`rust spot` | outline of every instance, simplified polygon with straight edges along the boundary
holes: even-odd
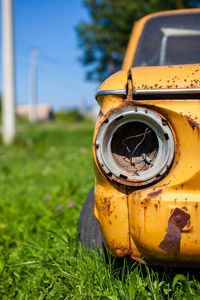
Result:
[[[195,128],[199,129],[200,125],[200,124],[189,116],[185,115],[186,118],[189,124],[192,128],[194,131]]]
[[[168,229],[163,241],[159,244],[159,247],[168,253],[172,253],[176,251],[179,247],[180,245],[181,235],[181,231],[185,226],[189,220],[190,219],[190,215],[178,208],[176,208],[170,217],[168,223]]]
[[[197,203],[194,205],[195,209],[198,209],[198,203]]]
[[[146,262],[141,258],[134,255],[131,255],[131,258],[139,262],[139,263],[147,265],[147,262]]]
[[[163,126],[167,126],[167,124],[166,120],[162,119],[162,124]]]
[[[189,220],[186,225],[185,227],[188,228],[190,228],[191,224],[190,220]]]
[[[152,192],[147,195],[149,199],[150,198],[151,199],[156,197],[162,193],[162,189],[157,190],[159,191]]]
[[[158,206],[159,205],[155,204],[154,205],[157,211]]]
[[[109,198],[103,198],[102,201],[102,205],[101,209],[102,207],[102,211],[104,215],[105,216],[110,216],[113,212],[114,210],[111,209],[111,197],[107,197]]]
[[[182,211],[183,209],[186,213],[188,210],[188,208],[184,206],[183,208],[182,206]]]
[[[118,244],[116,245],[115,239],[114,241],[113,239],[110,243],[111,253],[112,256],[120,257],[130,254],[131,252],[129,248],[122,246],[124,245]]]
[[[151,200],[152,199],[146,198],[144,199],[144,203],[148,205]]]

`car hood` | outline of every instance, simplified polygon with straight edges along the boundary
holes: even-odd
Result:
[[[135,67],[131,68],[129,72],[122,70],[112,75],[104,81],[98,90],[96,94],[96,98],[100,105],[101,105],[102,98],[99,96],[108,95],[120,95],[124,97],[127,96],[127,90],[128,76],[130,79],[130,74],[132,79],[133,92],[134,96],[147,95],[172,94],[190,94],[194,93],[196,96],[200,94],[200,64],[189,64],[187,65],[161,66],[149,67]]]
[[[173,90],[186,89],[192,89],[193,91],[200,88],[200,64],[196,64],[192,65],[185,65],[167,66],[145,67],[135,67],[131,68],[132,81],[133,85],[133,89],[137,94],[141,91],[148,91],[156,90],[158,93],[164,91],[162,90],[168,91],[172,90],[175,92],[177,92]]]

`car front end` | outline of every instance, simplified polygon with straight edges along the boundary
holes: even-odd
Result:
[[[145,55],[137,55],[137,48],[135,55],[141,63],[139,67],[136,62],[132,67],[128,61],[132,61],[130,50],[136,42],[141,43],[140,33],[145,30],[145,24],[152,18],[154,23],[154,14],[153,17],[146,17],[138,23],[128,49],[122,70],[109,77],[100,87],[97,93],[96,98],[101,108],[96,124],[93,142],[93,152],[95,171],[95,202],[94,213],[100,224],[106,246],[110,250],[112,255],[118,257],[129,255],[133,258],[142,262],[159,265],[186,266],[196,267],[200,265],[200,223],[199,219],[200,197],[200,160],[199,156],[200,142],[200,64],[196,63],[176,64],[168,64],[167,59],[173,60],[173,56],[161,37],[159,55],[150,56],[152,63],[152,59],[159,61],[158,65],[147,64]],[[200,37],[199,30],[190,28],[172,31],[164,22],[161,32],[168,38],[168,42],[174,44],[174,36]],[[160,15],[165,17],[171,14],[167,12]],[[197,13],[192,10],[189,14]],[[183,11],[179,15],[187,13]]]

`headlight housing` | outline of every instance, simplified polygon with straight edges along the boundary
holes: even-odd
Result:
[[[173,134],[167,122],[158,114],[150,110],[140,107],[132,107],[117,111],[110,115],[100,126],[96,139],[96,155],[99,166],[103,173],[111,180],[124,184],[134,186],[143,186],[154,182],[161,178],[166,172],[172,163],[174,156],[174,150],[175,146]]]

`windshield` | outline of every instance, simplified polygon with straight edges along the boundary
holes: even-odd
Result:
[[[177,14],[153,17],[152,19],[148,20],[144,27],[144,29],[137,48],[134,60],[133,66],[152,66],[167,65],[190,64],[200,63],[200,13],[194,13]]]

